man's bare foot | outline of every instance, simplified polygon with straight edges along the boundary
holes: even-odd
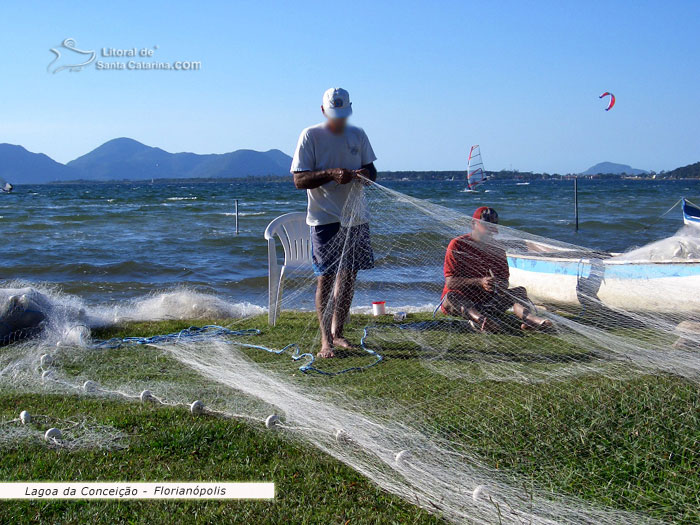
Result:
[[[485,316],[482,316],[481,318],[469,321],[474,329],[486,333],[496,333],[501,331],[499,324]]]
[[[332,348],[323,346],[319,352],[318,351],[317,357],[322,358],[331,358],[335,357],[335,355]]]
[[[481,332],[486,332],[493,333],[501,331],[500,326],[494,321],[486,317],[484,317],[480,327]]]
[[[526,319],[524,323],[522,323],[521,328],[524,331],[551,331],[554,327],[552,321],[548,319],[544,319],[537,317],[533,316]]]
[[[333,339],[333,346],[345,349],[350,349],[354,348],[352,344],[347,341],[347,339],[340,335],[338,336],[334,336]]]

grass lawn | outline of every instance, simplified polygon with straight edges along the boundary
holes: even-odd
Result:
[[[107,400],[39,395],[1,395],[0,419],[13,419],[21,409],[68,419],[87,414],[128,434],[128,449],[110,451],[90,450],[71,451],[50,449],[41,444],[22,444],[1,450],[0,477],[3,481],[33,480],[74,481],[273,481],[277,484],[275,502],[163,501],[5,501],[0,506],[0,523],[188,523],[341,523],[441,523],[440,518],[432,516],[397,497],[386,493],[340,462],[283,434],[244,422],[207,416],[194,418],[184,409]]]
[[[430,331],[407,335],[389,327],[370,332],[367,342],[386,358],[373,369],[331,377],[298,373],[299,361],[249,348],[244,352],[260,364],[310,388],[331,387],[339,399],[372,412],[378,419],[410,417],[412,425],[479,455],[487,463],[537,485],[541,491],[575,496],[592,502],[644,513],[669,521],[690,523],[700,521],[700,395],[696,384],[666,374],[622,374],[619,363],[605,363],[596,352],[541,333],[524,337],[454,335],[442,352],[421,356],[420,348],[446,339]],[[190,511],[205,523],[215,521],[339,523],[428,523],[440,520],[380,490],[352,470],[286,434],[270,432],[252,424],[207,416],[194,419],[184,408],[170,408],[89,397],[3,393],[0,417],[11,420],[21,409],[63,417],[83,414],[128,433],[128,448],[109,452],[84,450],[70,452],[20,444],[3,450],[0,471],[3,480],[271,480],[277,482],[277,500],[273,503],[167,502],[13,502],[0,505],[0,522],[61,521],[109,523],[162,522],[175,512]],[[197,383],[197,374],[159,352],[145,352],[143,346],[103,352],[103,359],[85,359],[85,354],[60,359],[62,371],[71,376],[97,378],[102,383]],[[277,349],[296,341],[306,350],[317,344],[312,314],[285,313],[272,330],[262,317],[235,322],[233,328],[260,327],[264,332],[249,341]],[[137,323],[95,332],[96,337],[148,336],[176,331],[195,323],[170,321],[154,323]],[[318,367],[330,372],[371,363],[373,359],[361,354],[319,363]],[[580,366],[610,373],[616,380],[602,375],[577,373],[547,382],[540,378]],[[357,341],[370,318],[356,315],[346,335]],[[530,375],[531,381],[493,381],[494,372]],[[395,407],[416,407],[410,414]]]

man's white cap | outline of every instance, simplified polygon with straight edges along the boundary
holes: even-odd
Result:
[[[352,105],[350,101],[349,93],[345,89],[339,88],[331,88],[326,90],[323,96],[323,108],[326,115],[331,118],[348,118],[352,113]]]

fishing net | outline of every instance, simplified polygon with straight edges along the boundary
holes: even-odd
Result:
[[[172,308],[174,318],[233,317],[219,327],[195,328],[157,337],[96,341],[84,327],[147,314],[145,302],[97,312],[74,305],[40,337],[11,345],[0,356],[2,388],[181,405],[197,414],[249,418],[306,441],[356,469],[383,488],[454,522],[491,523],[636,523],[697,520],[700,485],[698,442],[700,435],[700,299],[697,267],[676,253],[667,260],[657,255],[627,257],[591,250],[472,219],[468,215],[373,184],[354,182],[332,247],[327,278],[338,291],[357,267],[372,267],[358,272],[349,322],[343,334],[354,347],[335,349],[333,359],[317,358],[322,336],[313,307],[317,280],[310,265],[286,269],[279,315],[273,328],[259,309],[237,310],[218,302],[210,309],[189,308],[181,292],[147,299],[152,309]],[[462,267],[490,281],[490,290],[441,304],[447,246]],[[372,251],[370,259],[357,229],[368,221]],[[337,297],[323,314],[329,320],[348,297]],[[386,303],[386,315],[370,316],[373,301]],[[195,304],[207,304],[207,297],[198,297]],[[501,275],[506,260],[509,276]]]
[[[660,240],[639,248],[629,250],[622,254],[616,256],[616,260],[625,261],[653,261],[666,262],[670,261],[681,262],[695,262],[700,261],[700,232],[696,226],[686,226],[674,235],[668,238]]]
[[[33,415],[23,411],[19,417],[6,421],[0,422],[0,446],[7,447],[16,447],[31,444],[38,444],[53,448],[73,451],[82,449],[92,450],[96,449],[105,450],[121,449],[126,447],[127,435],[113,427],[101,424],[91,419],[83,417],[78,417],[74,419],[63,419],[48,415]]]

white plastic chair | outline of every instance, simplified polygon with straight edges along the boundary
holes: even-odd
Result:
[[[270,325],[274,326],[280,311],[283,288],[283,283],[286,271],[294,269],[307,268],[312,266],[310,228],[306,223],[306,212],[295,212],[282,215],[270,222],[265,231],[264,235],[268,243],[269,282],[268,286],[269,298],[269,309],[268,320]],[[275,235],[279,238],[284,251],[284,264],[280,266],[277,259]]]

